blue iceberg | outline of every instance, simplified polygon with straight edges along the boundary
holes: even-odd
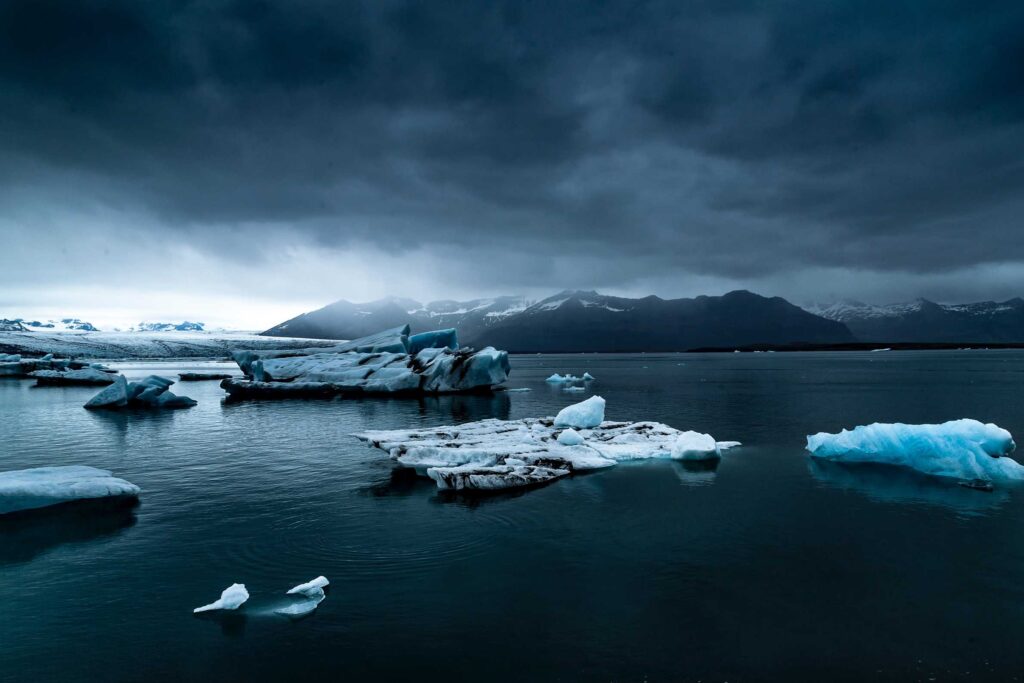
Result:
[[[1007,457],[1016,449],[1010,432],[993,424],[986,424],[968,418],[939,424],[908,425],[875,423],[834,434],[821,432],[807,437],[807,450],[815,457],[846,463],[877,463],[906,467],[934,476],[964,480],[1003,481],[1024,480],[1024,466]]]

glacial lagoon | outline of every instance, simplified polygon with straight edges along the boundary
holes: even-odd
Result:
[[[70,509],[0,521],[0,680],[70,681],[200,677],[208,679],[490,681],[1012,680],[1024,671],[1018,636],[1024,626],[1024,488],[1006,485],[979,492],[890,467],[841,465],[808,458],[805,435],[879,422],[936,423],[968,416],[1024,436],[1024,351],[951,351],[945,352],[513,356],[510,392],[466,396],[226,402],[217,381],[176,385],[199,403],[181,411],[86,411],[82,407],[96,387],[39,387],[29,380],[0,381],[0,470],[78,463],[109,470],[142,488],[139,506],[101,508],[83,516]],[[639,461],[568,478],[538,489],[486,496],[444,494],[351,436],[355,432],[547,416],[596,393],[606,398],[608,420],[652,420],[744,443],[714,462]],[[272,613],[285,590],[322,574],[330,579],[329,593],[313,614],[297,621]],[[112,363],[130,379],[184,372],[234,372],[234,363]],[[197,617],[191,612],[236,582],[245,584],[252,598],[236,613]],[[552,373],[595,376],[582,393],[545,381]]]

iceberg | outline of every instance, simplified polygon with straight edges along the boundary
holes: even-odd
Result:
[[[139,487],[127,481],[112,476],[111,472],[87,466],[57,466],[0,472],[0,515],[77,501],[100,499],[136,499],[141,491]]]
[[[249,594],[244,584],[234,583],[223,591],[219,599],[209,604],[194,609],[192,613],[199,613],[216,610],[236,610],[249,599]]]
[[[699,433],[694,431],[687,431],[680,434],[672,446],[671,457],[676,460],[713,460],[721,457],[719,447],[714,438],[708,434]]]
[[[581,378],[585,381],[592,381],[596,379],[591,373],[587,372],[585,372]]]
[[[602,397],[595,395],[582,402],[568,406],[560,411],[556,416],[554,422],[556,427],[589,428],[597,427],[603,422],[606,402]]]
[[[301,596],[302,600],[274,610],[276,614],[286,616],[293,619],[300,618],[312,613],[326,597],[324,589],[329,585],[329,581],[323,576],[319,576],[308,582],[298,585],[287,591],[287,594]]]
[[[821,432],[807,437],[807,449],[813,457],[847,463],[877,463],[911,468],[932,476],[969,480],[1000,481],[1024,480],[1024,467],[1008,457],[1016,448],[1010,432],[993,424],[985,424],[972,419],[961,419],[940,424],[923,424],[919,425],[875,423],[834,434]]]
[[[317,590],[321,590],[329,585],[328,579],[321,575],[311,581],[298,585],[287,591],[287,594],[300,594],[309,595]]]
[[[386,451],[399,466],[412,469],[434,481],[439,489],[463,491],[479,490],[488,491],[536,486],[576,473],[606,468],[623,461],[654,458],[671,459],[680,455],[679,445],[682,440],[689,445],[685,452],[709,448],[704,437],[711,440],[711,448],[717,452],[728,442],[716,443],[707,435],[700,434],[700,444],[693,444],[695,432],[683,432],[658,422],[623,422],[601,421],[590,427],[560,425],[556,417],[507,420],[490,419],[458,425],[423,429],[368,431],[352,435],[371,446]],[[575,407],[588,405],[578,411],[591,419],[598,410],[603,418],[604,399],[593,397]]]
[[[198,403],[189,397],[177,395],[167,390],[175,381],[161,376],[151,375],[138,382],[129,383],[123,375],[117,375],[114,382],[90,399],[83,407],[90,409],[118,409],[128,407],[140,407],[172,409],[193,407]]]
[[[554,373],[545,380],[546,382],[555,384],[566,383],[571,383],[581,381],[583,379],[569,374],[561,375]]]
[[[507,352],[488,347],[477,351],[466,347],[456,348],[457,338],[454,330],[442,330],[411,336],[407,325],[329,349],[270,351],[240,351],[233,356],[246,377],[225,379],[220,385],[234,398],[313,397],[358,394],[416,395],[491,390],[507,380],[510,370]]]
[[[116,381],[116,374],[91,367],[81,369],[64,371],[56,370],[39,370],[29,373],[29,377],[36,379],[37,385],[109,385]]]

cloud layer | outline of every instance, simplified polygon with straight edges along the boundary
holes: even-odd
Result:
[[[182,307],[211,291],[276,307],[397,293],[424,298],[581,287],[674,296],[746,286],[803,299],[823,296],[997,298],[1023,293],[1024,247],[1019,226],[1024,192],[1024,5],[997,1],[982,9],[959,2],[488,2],[173,2],[14,0],[0,5],[0,234],[8,247],[0,258],[0,306],[57,306],[43,292],[95,286],[95,297],[123,286],[121,278],[83,255],[100,255],[103,265],[167,264],[162,293],[179,293]]]

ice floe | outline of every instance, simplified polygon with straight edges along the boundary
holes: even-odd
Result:
[[[91,367],[65,371],[57,370],[38,370],[30,373],[29,377],[36,379],[38,385],[108,385],[116,381],[117,374]]]
[[[84,407],[88,409],[119,409],[127,407],[139,407],[172,409],[193,407],[198,403],[189,397],[177,395],[169,391],[168,387],[174,384],[174,380],[156,375],[151,375],[137,382],[128,382],[123,375],[118,375],[113,383],[106,387],[87,402]]]
[[[295,595],[302,599],[285,606],[275,609],[275,613],[295,619],[312,613],[326,597],[324,589],[329,585],[329,581],[323,576],[319,576],[308,582],[298,585],[287,591],[287,595]]]
[[[345,394],[397,394],[414,395],[489,390],[507,380],[510,370],[507,352],[488,347],[478,351],[468,348],[458,348],[455,330],[442,330],[410,336],[408,324],[326,350],[322,349],[275,351],[243,351],[232,354],[247,379],[226,379],[220,385],[236,398],[256,398],[322,396]]]
[[[607,468],[623,461],[653,458],[692,458],[696,448],[708,448],[704,439],[695,445],[690,434],[656,422],[622,422],[602,421],[605,401],[597,396],[573,407],[574,425],[559,423],[556,418],[532,418],[510,421],[491,419],[459,425],[423,429],[358,432],[355,437],[387,452],[397,463],[433,480],[440,489],[467,490],[493,490],[534,486],[578,472]],[[682,438],[689,446],[686,450],[676,447]],[[715,452],[722,449],[712,441]]]
[[[194,609],[193,613],[199,613],[216,610],[236,610],[249,599],[249,594],[244,584],[234,583],[223,591],[219,599],[213,602]]]
[[[77,501],[112,498],[134,499],[140,494],[140,488],[132,483],[112,476],[111,472],[87,466],[56,466],[0,472],[0,515]]]
[[[1003,481],[1024,479],[1024,467],[1008,457],[1016,448],[1010,432],[993,424],[984,424],[974,419],[962,419],[939,424],[888,424],[876,423],[833,434],[823,432],[807,437],[807,448],[814,457],[845,463],[877,463],[907,467],[934,476],[968,480]]]
[[[692,431],[687,431],[680,434],[672,446],[672,458],[678,460],[708,460],[720,458],[721,456],[718,444],[711,435]]]

